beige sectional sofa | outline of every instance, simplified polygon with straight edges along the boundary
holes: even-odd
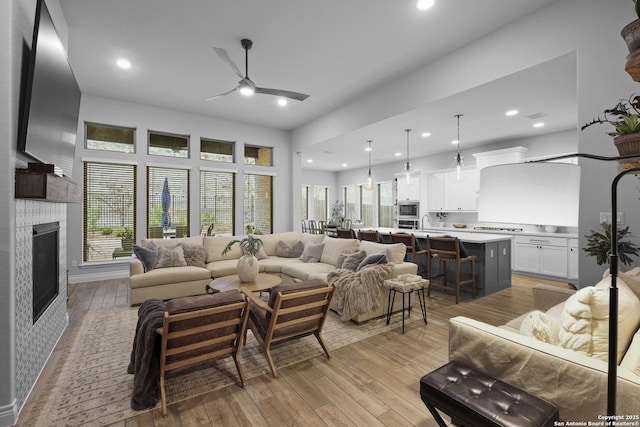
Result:
[[[608,290],[610,279],[607,275],[600,284],[576,291],[538,284],[533,290],[535,311],[523,315],[502,326],[497,327],[464,317],[451,318],[449,328],[449,357],[556,404],[562,420],[578,422],[601,422],[606,414],[607,392],[607,365],[606,348],[608,341]],[[640,287],[640,276],[621,275],[618,280],[620,306],[617,399],[617,415],[638,416],[640,409],[640,338],[638,314]]]
[[[263,241],[264,256],[259,261],[259,271],[295,280],[318,280],[326,284],[328,272],[334,271],[340,253],[362,249],[369,255],[387,250],[389,263],[394,266],[389,278],[402,274],[416,274],[417,264],[404,261],[406,247],[402,244],[383,244],[352,239],[339,239],[327,236],[295,232],[286,232],[255,236]],[[206,259],[203,267],[189,266],[158,268],[145,272],[142,262],[133,256],[130,261],[130,302],[133,306],[151,298],[169,299],[184,296],[203,294],[206,286],[214,278],[236,274],[238,259],[243,255],[238,244],[234,245],[229,253],[221,255],[223,249],[229,241],[238,238],[230,236],[196,236],[182,239],[153,239],[143,240],[140,246],[146,246],[152,241],[156,246],[171,249],[179,245],[200,246],[206,250]],[[300,241],[305,245],[310,244],[325,243],[319,262],[303,262],[299,257],[285,258],[276,255],[276,247],[280,241],[290,244]],[[387,290],[383,289],[382,299],[379,308],[356,316],[352,320],[359,323],[386,313]]]

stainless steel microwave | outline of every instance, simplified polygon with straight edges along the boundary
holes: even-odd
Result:
[[[404,201],[398,201],[398,219],[419,219],[420,209],[420,201],[402,200]]]

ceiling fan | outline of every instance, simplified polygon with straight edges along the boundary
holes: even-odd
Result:
[[[244,95],[251,95],[257,93],[280,96],[300,101],[302,101],[309,97],[309,95],[286,90],[276,89],[257,87],[253,81],[248,76],[248,51],[252,48],[253,42],[248,39],[242,39],[241,44],[245,51],[245,76],[243,76],[239,69],[229,54],[225,49],[217,47],[212,47],[219,57],[230,65],[235,73],[241,78],[238,85],[233,89],[217,95],[205,98],[205,101],[211,100],[225,96],[237,90]]]

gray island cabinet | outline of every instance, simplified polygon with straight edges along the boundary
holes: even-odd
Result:
[[[511,286],[511,245],[512,235],[450,231],[444,232],[422,231],[402,229],[377,228],[385,242],[389,242],[389,234],[402,232],[414,234],[421,249],[426,248],[427,235],[438,236],[448,235],[459,238],[468,254],[476,256],[476,286],[477,296],[484,296]],[[447,277],[452,281],[454,277],[453,266],[449,266]],[[418,271],[426,271],[426,267],[421,260]],[[468,271],[469,265],[464,265],[463,275]],[[435,260],[432,265],[434,269],[440,268]],[[462,292],[469,292],[467,287],[462,287]]]

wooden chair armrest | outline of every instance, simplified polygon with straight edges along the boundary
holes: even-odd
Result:
[[[273,313],[273,309],[265,302],[261,299],[256,296],[253,292],[242,289],[241,291],[246,297],[251,305],[252,304],[268,312]]]

